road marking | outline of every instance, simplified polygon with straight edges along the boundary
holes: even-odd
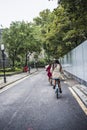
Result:
[[[76,94],[73,89],[69,87],[69,89],[75,98],[76,100],[79,104],[82,109],[87,116],[87,108],[83,103],[81,100]]]
[[[17,84],[26,79],[30,77],[32,75],[28,75],[30,76],[25,77],[14,82],[6,86],[2,89],[0,90],[0,94],[1,93],[7,90]]]
[[[0,88],[0,93],[1,93],[7,90],[15,85],[28,78],[34,76],[32,74],[30,75],[26,75],[28,76],[23,77],[20,79],[18,79],[9,84],[1,89]],[[38,74],[37,70],[34,74],[34,75]]]

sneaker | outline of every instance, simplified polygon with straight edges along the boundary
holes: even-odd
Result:
[[[61,88],[60,87],[59,90],[61,94],[62,92]]]

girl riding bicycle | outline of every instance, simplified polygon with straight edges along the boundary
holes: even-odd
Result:
[[[59,61],[60,60],[55,60],[54,65],[54,69],[52,75],[53,80],[54,78],[54,84],[53,88],[55,89],[56,83],[56,79],[58,79],[58,84],[60,93],[62,93],[61,87],[60,80],[62,77],[61,73],[62,71],[62,67]]]

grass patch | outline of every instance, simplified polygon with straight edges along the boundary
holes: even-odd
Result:
[[[6,75],[10,74],[14,74],[23,72],[23,69],[21,68],[7,68],[5,69],[5,73]],[[3,69],[0,69],[0,75],[3,75],[4,74]]]

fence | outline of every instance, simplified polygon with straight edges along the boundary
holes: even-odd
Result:
[[[66,55],[62,58],[60,59],[62,64],[63,64],[65,70],[80,81],[80,82],[85,84],[86,86],[87,84],[87,40],[81,44],[71,51]]]

